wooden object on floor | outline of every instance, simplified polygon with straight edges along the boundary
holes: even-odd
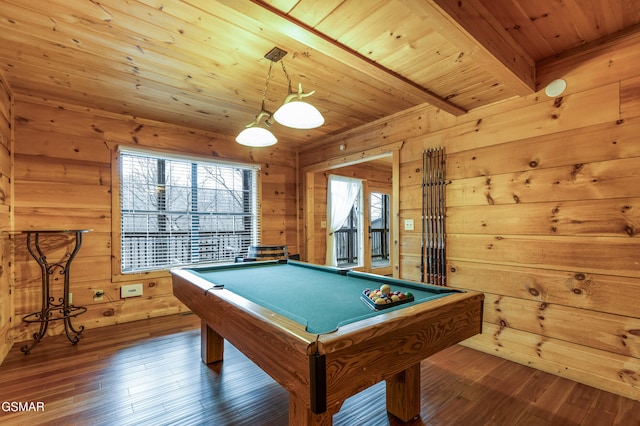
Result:
[[[253,245],[249,247],[248,252],[247,258],[258,261],[271,260],[286,259],[288,255],[287,245],[263,245],[257,246]]]
[[[37,412],[0,412],[0,423],[7,425],[31,424],[124,425],[210,424],[221,425],[286,425],[288,421],[288,393],[231,345],[226,343],[224,362],[205,365],[200,361],[200,319],[194,315],[174,315],[84,331],[81,345],[71,346],[63,335],[48,337],[48,351],[36,351],[28,355],[20,352],[20,344],[14,345],[0,369],[0,401],[44,401],[45,410]],[[516,425],[637,425],[640,418],[640,402],[618,396],[461,346],[456,345],[432,356],[421,363],[422,388],[421,417],[405,423],[387,414],[383,404],[385,385],[380,383],[348,399],[334,418],[334,425],[405,425],[450,424],[481,425],[485,424]]]

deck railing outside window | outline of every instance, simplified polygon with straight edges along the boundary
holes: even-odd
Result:
[[[358,264],[358,249],[357,245],[358,241],[357,234],[357,229],[351,228],[343,228],[335,232],[335,244],[338,264],[339,266]]]
[[[389,259],[388,246],[389,230],[380,228],[373,228],[370,230],[371,246],[371,256],[372,260],[376,260]]]
[[[125,256],[122,260],[122,271],[129,271],[148,268],[155,266],[161,267],[166,264],[166,259],[170,259],[172,264],[190,264],[198,262],[218,262],[229,261],[237,256],[246,254],[246,248],[252,244],[251,235],[240,235],[232,233],[208,232],[201,232],[196,235],[188,232],[173,232],[169,237],[164,233],[138,233],[130,232],[125,235],[122,242],[123,253],[136,253],[136,256]],[[158,256],[158,253],[164,253],[164,256]],[[197,241],[195,247],[193,241]]]

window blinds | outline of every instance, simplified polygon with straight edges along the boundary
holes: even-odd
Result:
[[[260,222],[257,183],[257,167],[233,163],[211,162],[175,156],[163,156],[135,151],[121,151],[120,161],[121,252],[122,273],[202,263],[233,261],[235,257],[246,253],[250,245],[259,244]]]

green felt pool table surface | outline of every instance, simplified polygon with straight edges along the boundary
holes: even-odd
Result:
[[[412,305],[440,298],[460,291],[450,288],[412,283],[387,277],[292,261],[286,262],[253,262],[188,269],[193,273],[211,283],[211,291],[221,288],[228,290],[294,321],[304,326],[309,333],[320,334],[336,331],[340,326]],[[360,299],[363,290],[380,288],[384,284],[390,285],[391,291],[410,292],[414,297],[414,301],[383,309],[374,310]]]

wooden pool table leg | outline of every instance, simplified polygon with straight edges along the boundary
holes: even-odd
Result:
[[[387,411],[397,417],[402,421],[406,422],[420,415],[420,363],[416,363],[405,370],[397,374],[386,380],[386,405]]]
[[[224,344],[224,339],[217,332],[210,328],[204,320],[201,320],[201,358],[204,363],[207,364],[223,360]]]
[[[292,393],[289,393],[289,426],[332,426],[333,413],[327,411],[327,412],[320,414],[314,414],[306,404]]]

